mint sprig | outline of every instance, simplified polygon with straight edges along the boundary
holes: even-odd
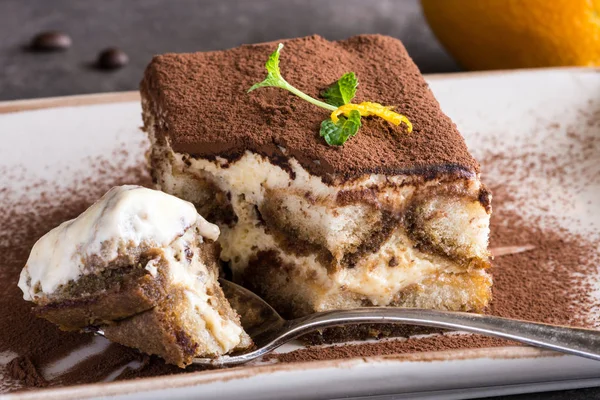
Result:
[[[354,72],[348,72],[321,93],[321,97],[323,97],[327,103],[337,107],[350,103],[355,96],[358,84],[358,80]]]
[[[267,77],[261,82],[254,84],[247,92],[263,87],[277,87],[288,91],[316,106],[332,111],[331,116],[321,123],[320,134],[329,145],[336,146],[341,146],[351,137],[356,135],[361,126],[361,116],[377,115],[390,121],[390,113],[397,117],[390,122],[398,125],[402,120],[409,125],[409,132],[413,129],[406,117],[391,112],[389,107],[382,106],[377,103],[364,102],[360,104],[350,104],[357,91],[358,80],[354,72],[347,73],[320,94],[327,102],[318,100],[306,94],[287,82],[281,75],[279,64],[279,57],[283,44],[279,43],[277,49],[269,57],[265,65],[267,72]],[[337,119],[335,123],[331,118]]]
[[[348,139],[356,134],[361,126],[361,116],[359,112],[353,109],[349,114],[348,118],[341,116],[336,124],[329,118],[325,120],[321,123],[320,134],[329,145],[340,146],[344,144]]]

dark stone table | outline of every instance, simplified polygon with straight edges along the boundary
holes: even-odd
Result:
[[[362,33],[382,33],[402,39],[412,57],[424,73],[459,71],[459,67],[438,43],[424,21],[417,0],[125,0],[79,1],[67,0],[0,0],[0,100],[5,100],[127,90],[136,90],[144,68],[154,54],[169,52],[186,52],[229,48],[245,43],[260,42],[292,37],[319,34],[329,39],[339,39]],[[41,54],[29,52],[24,49],[34,34],[46,30],[62,30],[73,38],[73,46],[66,52]],[[113,46],[121,47],[130,56],[130,63],[125,68],[110,72],[96,70],[92,65],[101,49]],[[507,400],[551,400],[600,398],[600,388],[502,397]]]
[[[0,100],[126,90],[136,89],[144,68],[154,54],[169,52],[186,52],[229,48],[245,43],[260,42],[307,35],[317,33],[329,39],[345,38],[360,33],[381,33],[401,38],[423,72],[441,72],[458,70],[457,66],[436,41],[424,21],[416,1],[352,0],[325,1],[313,0],[225,0],[204,1],[184,0],[106,0],[100,1],[44,0],[0,0]],[[34,54],[23,49],[33,35],[44,30],[63,30],[73,38],[73,47],[64,53]],[[131,61],[127,67],[113,72],[103,72],[90,68],[100,50],[110,46],[118,46],[128,53]]]

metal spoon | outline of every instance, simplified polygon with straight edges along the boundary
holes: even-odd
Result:
[[[480,314],[409,308],[379,307],[365,307],[353,309],[326,311],[291,320],[285,320],[264,300],[252,292],[232,282],[220,279],[220,283],[227,298],[233,308],[241,315],[241,324],[253,340],[256,347],[253,351],[247,353],[221,356],[216,358],[195,358],[193,364],[220,367],[244,364],[267,354],[286,343],[303,335],[317,330],[341,325],[392,323],[424,326],[463,331],[515,341],[530,345],[600,361],[600,331],[529,322]],[[104,337],[102,328],[88,327],[84,330]]]
[[[321,312],[292,320],[285,320],[265,301],[250,291],[234,283],[221,279],[220,283],[233,308],[242,316],[242,325],[255,342],[256,349],[248,353],[214,358],[195,358],[193,364],[217,366],[231,366],[246,363],[265,355],[284,344],[300,336],[316,330],[337,326],[364,323],[393,323],[425,326],[464,331],[511,340],[534,346],[588,358],[600,361],[600,331],[543,324],[478,314],[406,308],[372,307]]]

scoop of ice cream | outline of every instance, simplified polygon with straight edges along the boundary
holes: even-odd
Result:
[[[63,223],[46,234],[35,243],[25,266],[21,273],[18,285],[23,292],[25,300],[32,300],[40,295],[54,292],[57,288],[90,272],[86,265],[91,259],[107,263],[117,258],[120,250],[143,245],[150,247],[164,247],[180,236],[193,224],[197,223],[201,236],[214,241],[219,237],[219,227],[208,222],[196,212],[195,206],[188,202],[162,192],[132,185],[126,185],[112,188],[99,200],[75,219]]]

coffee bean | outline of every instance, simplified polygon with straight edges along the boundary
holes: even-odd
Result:
[[[37,34],[31,41],[30,48],[35,51],[62,51],[67,49],[71,46],[72,42],[71,38],[66,34],[62,32],[54,31],[48,31]]]
[[[129,62],[129,58],[126,53],[122,50],[114,47],[103,50],[99,55],[96,64],[98,68],[107,70],[111,70],[120,68],[124,66]]]

